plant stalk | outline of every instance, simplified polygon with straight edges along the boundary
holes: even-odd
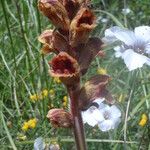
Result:
[[[74,86],[67,87],[70,98],[70,106],[71,112],[73,119],[73,129],[76,146],[76,149],[79,150],[87,150],[87,148],[85,140],[84,130],[83,123],[81,115],[81,112],[79,108],[78,98],[79,92],[79,83],[78,85],[74,85]]]

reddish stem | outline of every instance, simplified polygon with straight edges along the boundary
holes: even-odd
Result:
[[[79,95],[79,84],[76,86],[67,87],[70,98],[70,105],[71,113],[73,117],[73,121],[74,125],[73,127],[75,139],[76,145],[76,149],[79,150],[87,150],[86,142],[85,141],[84,130],[81,114],[81,112],[78,106],[78,100],[77,96]]]

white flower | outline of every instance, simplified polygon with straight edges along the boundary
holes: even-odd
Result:
[[[105,132],[106,131],[111,130],[109,129],[114,129],[118,126],[121,121],[120,116],[121,118],[121,111],[114,105],[110,106],[106,105],[101,109],[99,109],[100,112],[103,116],[104,120],[98,123],[98,125],[100,129],[101,130]]]
[[[45,142],[44,144],[42,137],[38,137],[40,138],[35,139],[34,144],[34,150],[44,150],[45,146]]]
[[[105,131],[104,132],[117,127],[121,120],[120,118],[121,116],[121,111],[114,105],[110,106],[102,103],[103,101],[103,99],[97,99],[93,102],[96,103],[97,103],[98,107],[94,106],[92,106],[87,110],[82,112],[82,114],[83,122],[88,124],[93,127],[96,125],[98,125],[101,131]]]
[[[141,67],[145,64],[150,65],[150,57],[149,59],[150,53],[150,27],[148,26],[140,26],[135,28],[134,32],[126,29],[123,29],[119,27],[115,26],[115,27],[110,28],[105,31],[105,36],[103,39],[104,43],[109,44],[111,44],[115,42],[120,42],[119,46],[115,47],[114,50],[116,51],[115,56],[117,57],[121,57],[124,61],[126,65],[130,71]]]
[[[122,8],[122,13],[126,15],[130,13],[132,11],[128,8],[124,8],[123,10]]]
[[[101,120],[105,120],[104,119],[102,115],[97,107],[93,105],[94,106],[92,106],[88,109],[86,111],[82,111],[83,124],[84,123],[90,124],[89,125],[94,127],[94,126],[98,124],[98,122],[103,121]],[[93,103],[97,103],[99,107],[99,105],[104,101],[104,99],[98,98],[99,99],[95,99],[93,102]]]

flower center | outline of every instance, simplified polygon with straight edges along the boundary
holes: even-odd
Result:
[[[105,111],[103,115],[106,121],[107,120],[111,117],[110,116],[109,113],[106,111]]]

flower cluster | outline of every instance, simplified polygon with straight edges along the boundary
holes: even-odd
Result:
[[[57,77],[55,77],[54,80],[55,83],[60,84],[61,82],[61,80]]]
[[[23,124],[22,129],[24,131],[28,131],[26,130],[35,128],[37,123],[37,119],[35,118],[31,119],[29,121],[25,121]]]
[[[37,94],[30,95],[30,100],[33,102],[40,101],[38,100],[43,100],[43,99],[48,97],[49,94],[51,98],[52,97],[55,95],[55,91],[52,89],[49,90],[45,89],[43,90],[41,90],[43,91]]]
[[[88,124],[93,127],[96,125],[98,125],[99,129],[104,132],[117,127],[121,121],[120,116],[121,118],[121,111],[117,108],[118,107],[114,105],[110,106],[106,104],[103,103],[104,99],[105,98],[101,99],[103,98],[97,98],[99,99],[95,99],[91,105],[87,110],[82,112],[82,114],[83,122]]]
[[[66,108],[68,103],[68,98],[69,97],[65,96],[63,98],[63,107]]]
[[[131,71],[135,69],[140,68],[145,64],[150,65],[150,27],[148,26],[140,26],[135,28],[134,32],[127,29],[124,29],[116,26],[110,28],[105,31],[105,37],[103,38],[103,42],[107,44],[117,42],[119,45],[114,48],[116,57],[121,57],[124,61],[129,71]],[[118,43],[119,42],[121,43]]]
[[[148,120],[148,118],[146,114],[142,114],[141,121],[140,119],[139,125],[142,127],[146,125]]]
[[[97,71],[98,74],[105,75],[107,74],[107,70],[103,68],[98,68]]]

